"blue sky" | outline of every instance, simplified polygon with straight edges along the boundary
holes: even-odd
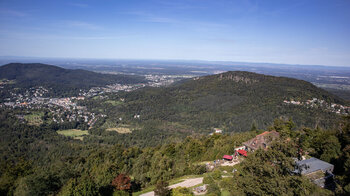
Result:
[[[0,56],[68,57],[80,58],[151,59],[217,60],[227,61],[263,62],[297,64],[331,65],[350,66],[350,0],[344,0],[237,0],[79,0],[0,0]]]

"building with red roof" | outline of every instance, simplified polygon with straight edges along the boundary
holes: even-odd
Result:
[[[237,151],[239,154],[244,156],[247,157],[247,151],[243,150],[237,150]]]
[[[224,154],[223,159],[230,161],[232,161],[233,157],[229,155],[225,155]]]

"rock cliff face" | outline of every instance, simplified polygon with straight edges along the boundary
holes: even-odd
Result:
[[[252,79],[250,78],[237,75],[231,74],[232,73],[228,74],[220,74],[219,76],[219,80],[231,80],[237,82],[243,82],[247,84],[249,84],[253,83],[258,82],[256,79]]]

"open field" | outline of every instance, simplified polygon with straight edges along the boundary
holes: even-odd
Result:
[[[123,102],[114,100],[108,100],[103,103],[106,103],[110,104],[114,106],[115,106],[123,104]]]
[[[119,133],[122,134],[132,133],[132,130],[135,128],[127,124],[119,124],[115,122],[111,121],[107,121],[107,123],[106,121],[102,127],[105,128],[106,131],[114,131]]]
[[[41,119],[44,114],[43,112],[35,112],[28,115],[25,115],[24,118],[28,123],[29,125],[33,125],[38,126],[42,124],[43,122],[43,120]]]
[[[131,129],[126,127],[118,127],[114,128],[108,128],[105,130],[110,131],[115,131],[121,134],[123,134],[132,133]]]
[[[225,190],[224,190],[221,192],[221,196],[230,196],[231,195],[229,191]]]
[[[86,129],[86,131],[75,129],[69,129],[67,130],[61,130],[57,131],[58,134],[63,135],[67,137],[73,137],[71,138],[76,139],[83,140],[83,136],[85,135],[89,135],[88,131]]]

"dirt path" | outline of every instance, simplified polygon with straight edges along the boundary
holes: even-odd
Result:
[[[169,186],[170,189],[180,187],[186,187],[186,188],[195,186],[202,183],[203,181],[203,177],[199,177],[201,178],[194,178],[185,180],[182,182]],[[141,196],[154,196],[154,191],[150,192],[144,194],[139,195]]]

